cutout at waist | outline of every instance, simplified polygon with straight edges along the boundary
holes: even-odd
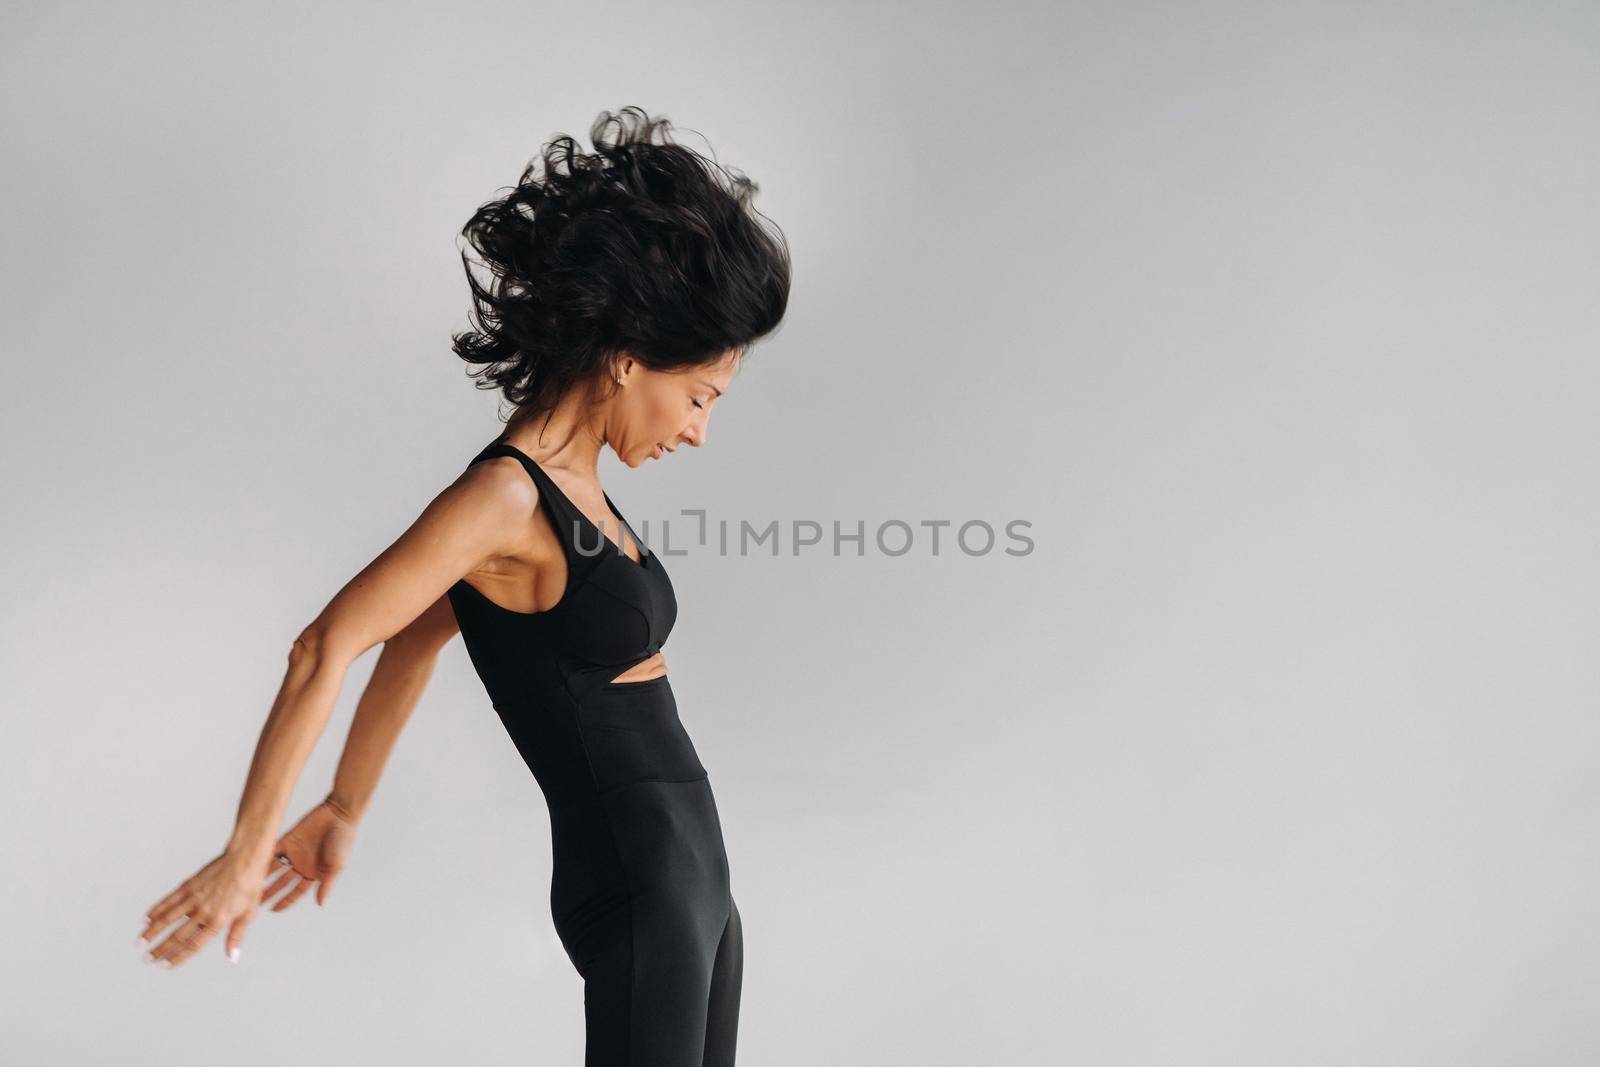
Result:
[[[650,657],[630,667],[625,671],[609,680],[608,685],[629,685],[658,680],[667,676],[667,667],[663,651],[658,651]]]

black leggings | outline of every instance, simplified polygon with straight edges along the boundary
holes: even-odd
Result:
[[[679,724],[668,686],[648,683],[604,689],[586,701],[579,729],[587,756],[580,790],[554,790],[550,805],[553,859],[550,899],[557,934],[584,982],[587,1067],[730,1067],[734,1062],[743,968],[742,922],[731,891],[728,863],[712,787]],[[561,747],[532,737],[524,752],[542,782],[554,781],[547,761]]]
[[[632,949],[620,938],[607,953],[588,960],[583,968],[586,1029],[585,1067],[669,1067],[733,1067],[735,1056],[742,973],[742,936],[737,908],[729,896],[726,923],[710,963],[688,962],[688,954],[655,943],[673,940],[673,929],[665,926],[641,936],[645,956],[654,957],[659,966],[641,964],[639,944]]]

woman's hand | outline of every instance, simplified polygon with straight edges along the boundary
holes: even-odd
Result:
[[[224,852],[213,859],[148,911],[146,929],[140,934],[142,943],[148,946],[160,932],[174,923],[178,924],[161,943],[150,950],[144,960],[166,967],[175,966],[191,957],[221,929],[228,928],[227,948],[230,959],[237,961],[243,934],[261,900],[260,882],[266,873],[265,868],[234,853]]]
[[[147,912],[147,926],[140,939],[148,946],[161,931],[174,923],[180,924],[144,958],[165,967],[177,966],[198,952],[221,928],[229,929],[225,946],[230,960],[238,961],[245,931],[259,906],[294,880],[294,888],[272,907],[279,912],[292,905],[314,883],[319,885],[318,903],[326,903],[333,880],[343,869],[355,836],[355,818],[329,798],[320,803],[279,839],[273,860],[264,869],[228,852],[218,855]],[[263,890],[262,878],[276,878]]]
[[[329,797],[309,812],[278,841],[274,866],[268,873],[280,875],[260,896],[261,904],[293,881],[293,888],[273,905],[272,911],[282,911],[293,905],[314,883],[318,885],[317,899],[319,906],[326,903],[333,881],[344,868],[354,841],[356,826],[355,817]]]

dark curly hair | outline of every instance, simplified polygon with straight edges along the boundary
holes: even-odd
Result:
[[[617,114],[602,112],[590,130],[594,153],[582,153],[571,136],[559,135],[546,144],[509,193],[480,207],[461,231],[493,273],[487,286],[475,279],[467,252],[461,253],[475,304],[474,330],[452,335],[454,352],[481,370],[468,371],[480,389],[497,388],[525,413],[550,411],[571,386],[598,378],[615,356],[625,351],[649,369],[664,370],[708,364],[773,332],[784,316],[790,283],[790,259],[782,230],[762,227],[751,201],[759,186],[742,174],[671,141],[671,121],[629,106]]]

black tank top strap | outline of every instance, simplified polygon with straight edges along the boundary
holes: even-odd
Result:
[[[546,473],[533,460],[520,450],[509,444],[495,442],[486,447],[471,461],[470,466],[486,458],[497,456],[510,456],[517,459],[537,486],[540,502],[547,510],[558,540],[561,544],[569,567],[584,574],[600,561],[599,553],[582,551],[578,548],[576,540],[585,521],[584,516]]]
[[[509,444],[495,443],[486,447],[472,462],[492,456],[511,456],[518,460],[539,488],[541,498],[548,496],[554,504],[563,510],[570,511],[574,506],[541,468],[520,450]]]
[[[648,550],[646,544],[636,533],[630,523],[606,493],[602,491],[603,497],[608,507],[617,518],[630,539],[635,543],[641,555],[641,560]]]

